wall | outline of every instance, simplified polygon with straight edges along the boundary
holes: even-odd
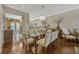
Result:
[[[2,48],[3,40],[3,13],[4,15],[2,5],[0,5],[0,54],[2,52]]]
[[[71,29],[76,28],[78,28],[79,30],[79,9],[75,10],[73,10],[68,12],[62,13],[55,15],[50,16],[46,18],[47,23],[52,27],[55,27],[54,23],[55,24],[56,24],[55,21],[60,19],[60,17],[62,17],[62,21],[60,26],[62,27],[66,27]]]
[[[28,25],[29,23],[29,13],[22,12],[11,8],[7,7],[3,5],[0,5],[0,53],[2,53],[2,45],[4,41],[4,33],[3,35],[4,31],[3,33],[4,20],[4,14],[7,13],[16,15],[23,16],[23,18],[22,31],[25,33],[27,33],[29,29]]]
[[[3,9],[5,13],[12,14],[20,16],[22,16],[23,19],[22,30],[24,33],[27,33],[29,29],[28,25],[29,23],[29,13],[27,13],[14,9],[11,8],[3,5]]]

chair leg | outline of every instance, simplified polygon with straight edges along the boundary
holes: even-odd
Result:
[[[40,54],[41,54],[43,49],[42,46],[38,45],[37,49],[37,53]]]
[[[23,48],[25,52],[26,54],[27,52],[27,45],[24,44],[24,41],[23,43]]]
[[[45,47],[45,53],[44,51],[45,55],[47,53],[47,49]]]
[[[27,44],[26,49],[26,53],[31,53],[31,48],[29,44]]]
[[[28,43],[26,48],[27,54],[30,50],[29,44]]]
[[[25,45],[25,51],[27,54],[27,45]]]
[[[65,40],[65,45],[67,45],[66,38]]]
[[[78,44],[78,39],[76,39],[76,43]]]

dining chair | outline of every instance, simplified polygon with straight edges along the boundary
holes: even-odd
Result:
[[[26,34],[23,34],[23,44],[26,51],[26,53],[32,53],[32,44],[34,43],[34,39],[30,37]]]
[[[74,50],[76,54],[79,54],[79,47],[74,47]]]
[[[40,49],[38,50],[41,50],[45,52],[43,53],[47,53],[47,49],[48,45],[54,41],[56,38],[57,40],[58,35],[58,31],[53,32],[50,30],[49,29],[46,33],[46,34],[45,38],[41,39],[36,42],[38,46],[38,49],[40,47]],[[41,52],[39,51],[38,51],[39,53]],[[44,49],[45,50],[43,50],[43,49]]]
[[[76,36],[71,33],[70,33],[69,29],[65,28],[63,28],[62,30],[61,28],[63,35],[62,33],[62,38],[66,39],[65,40],[65,45],[66,43],[72,41],[70,42],[75,42],[76,40]]]

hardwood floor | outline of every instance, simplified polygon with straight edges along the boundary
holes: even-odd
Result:
[[[52,53],[61,54],[71,54],[75,53],[74,47],[79,47],[79,43],[71,42],[69,42],[64,39],[58,39],[56,40],[49,45],[49,48],[48,53]]]
[[[13,50],[9,53],[14,54],[25,54],[25,50],[23,48],[23,43],[21,41],[17,41],[19,42],[14,43],[12,49]]]
[[[46,49],[47,49],[47,53],[46,54],[71,54],[75,53],[74,47],[79,47],[79,44],[77,43],[70,42],[66,41],[63,39],[57,39],[49,45]],[[26,53],[25,48],[24,50],[22,41],[20,41],[18,42],[14,44],[13,43],[12,50],[12,51],[8,53],[11,54],[30,54],[28,53],[32,54],[34,53],[30,52]],[[44,54],[43,52],[40,54]],[[41,48],[40,46],[39,49]],[[33,47],[33,49],[34,49],[34,48]],[[43,49],[43,51],[44,51],[44,50]]]

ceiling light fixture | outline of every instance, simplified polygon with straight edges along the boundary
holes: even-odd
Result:
[[[41,8],[45,8],[45,6],[43,5],[41,5]]]
[[[42,21],[46,19],[46,17],[45,16],[41,16],[40,19],[41,21],[42,19]]]
[[[41,5],[41,8],[43,12],[41,12],[42,14],[42,16],[40,16],[40,20],[43,21],[47,18],[44,16],[44,10],[45,6],[43,5]]]

